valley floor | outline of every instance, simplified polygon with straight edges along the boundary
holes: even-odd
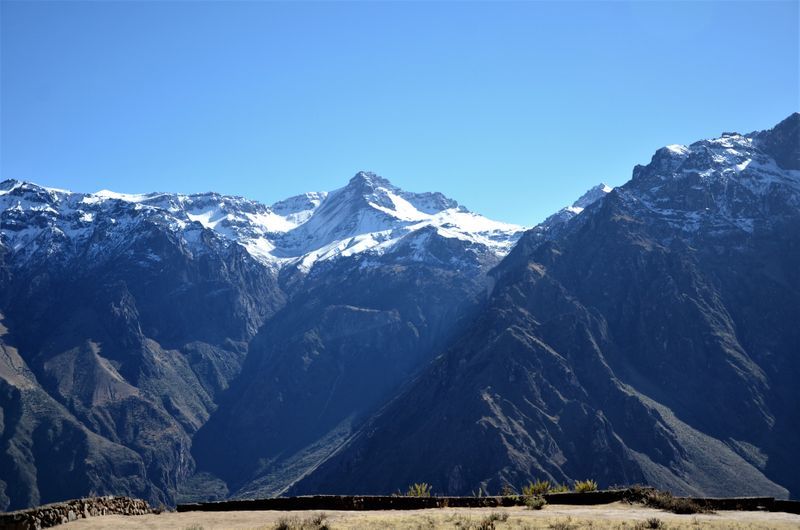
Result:
[[[777,512],[720,511],[715,514],[679,515],[625,503],[615,503],[601,506],[568,506],[550,505],[539,511],[528,510],[523,507],[499,508],[451,508],[405,511],[324,511],[324,522],[331,530],[368,529],[404,529],[408,530],[446,528],[463,530],[484,528],[509,529],[625,529],[629,530],[648,528],[681,529],[707,528],[720,529],[800,529],[800,515]],[[258,529],[269,530],[277,528],[311,530],[321,527],[311,522],[320,512],[240,511],[236,512],[192,512],[139,516],[106,516],[79,520],[62,526],[63,530],[126,529],[180,530],[241,529]],[[493,520],[495,526],[483,524]],[[656,518],[662,523],[659,527]]]

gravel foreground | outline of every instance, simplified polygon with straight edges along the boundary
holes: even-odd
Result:
[[[800,515],[777,512],[739,511],[721,511],[714,514],[680,515],[620,502],[601,506],[567,506],[549,505],[538,511],[529,510],[523,507],[491,508],[452,508],[400,511],[253,511],[164,513],[138,516],[105,516],[79,520],[60,526],[66,530],[91,529],[173,529],[177,530],[248,529],[269,530],[279,528],[314,530],[322,527],[311,522],[319,513],[324,513],[323,523],[332,530],[389,529],[413,530],[422,529],[532,529],[576,530],[584,528],[637,530],[647,528],[678,529],[710,528],[717,529],[800,529]]]

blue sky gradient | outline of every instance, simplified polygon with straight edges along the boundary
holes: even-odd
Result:
[[[532,225],[602,180],[616,186],[628,180],[634,163],[646,163],[656,148],[671,143],[686,143],[732,129],[743,132],[770,127],[800,108],[799,2],[575,2],[397,3],[153,2],[3,2],[0,6],[0,178],[16,178],[79,191],[215,191],[246,196],[269,203],[301,192],[339,188],[358,170],[373,170],[410,191],[441,191],[474,210],[497,219]]]

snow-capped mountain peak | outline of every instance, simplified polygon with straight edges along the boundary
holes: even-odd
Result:
[[[224,248],[233,244],[240,245],[260,263],[277,269],[293,265],[306,272],[319,261],[360,254],[385,254],[407,235],[432,227],[440,237],[462,240],[473,246],[475,252],[484,252],[499,257],[508,252],[523,230],[520,226],[496,222],[468,211],[440,193],[414,193],[403,191],[375,173],[359,172],[342,188],[329,192],[311,192],[286,199],[269,206],[239,197],[208,193],[186,195],[170,193],[125,194],[107,190],[86,194],[46,188],[30,183],[11,180],[0,183],[0,242],[21,260],[42,252],[66,258],[72,253],[102,254],[110,239],[116,247],[125,247],[145,231],[155,227],[182,239],[190,252],[205,252],[210,237]]]
[[[602,198],[607,194],[612,191],[613,188],[604,183],[598,185],[591,188],[575,201],[568,209],[574,213],[581,213],[584,209]]]
[[[277,242],[276,255],[286,259],[297,258],[301,269],[308,270],[316,261],[364,253],[383,254],[390,250],[403,238],[427,227],[433,227],[439,236],[467,241],[497,256],[505,255],[522,232],[523,227],[494,221],[468,211],[440,193],[415,193],[403,191],[384,178],[372,173],[363,171],[356,174],[346,186],[328,193],[308,221],[282,236]]]
[[[373,189],[378,188],[387,188],[396,189],[389,180],[372,172],[366,171],[359,171],[349,180],[348,185],[349,187]]]
[[[614,189],[605,183],[601,183],[588,190],[582,195],[571,205],[563,208],[546,219],[535,228],[541,231],[548,231],[563,224],[582,212],[587,207],[600,200]]]

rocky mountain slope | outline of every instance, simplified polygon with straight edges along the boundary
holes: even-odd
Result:
[[[238,197],[164,194],[128,195],[105,191],[94,194],[73,193],[16,181],[0,182],[0,347],[3,353],[0,374],[0,508],[15,508],[92,493],[132,494],[159,503],[174,504],[179,490],[226,491],[217,479],[198,479],[191,449],[194,436],[219,406],[227,389],[233,397],[247,388],[245,380],[234,385],[247,358],[248,373],[264,365],[265,349],[274,340],[286,341],[283,354],[291,364],[295,345],[309,355],[307,325],[318,333],[320,344],[342,349],[342,331],[363,350],[342,365],[351,394],[359,389],[349,384],[351,365],[367,366],[358,356],[369,355],[364,337],[397,345],[392,353],[376,357],[370,378],[373,400],[378,400],[428,356],[427,352],[474,302],[484,273],[508,251],[523,229],[476,215],[441,195],[403,192],[375,174],[358,173],[345,187],[330,193],[311,193],[267,206]],[[372,403],[352,399],[336,403],[330,420],[339,423],[369,409]],[[325,368],[314,384],[338,385],[342,374]],[[310,421],[304,443],[321,433]],[[293,365],[287,368],[287,378],[300,377]],[[288,384],[271,392],[298,392]],[[407,300],[407,310],[396,309],[401,298]],[[284,325],[283,336],[269,338]]]
[[[725,133],[721,138],[659,149],[648,166],[636,166],[632,179],[567,222],[555,237],[544,237],[542,228],[529,230],[493,274],[493,289],[487,305],[450,347],[331,457],[290,491],[391,492],[412,482],[427,481],[439,492],[462,495],[481,487],[495,492],[505,484],[520,485],[533,476],[559,482],[594,477],[604,486],[644,481],[678,493],[716,495],[761,494],[796,497],[800,492],[795,450],[800,442],[800,396],[796,382],[800,376],[798,320],[800,305],[800,114],[794,114],[771,130],[744,135]]]

